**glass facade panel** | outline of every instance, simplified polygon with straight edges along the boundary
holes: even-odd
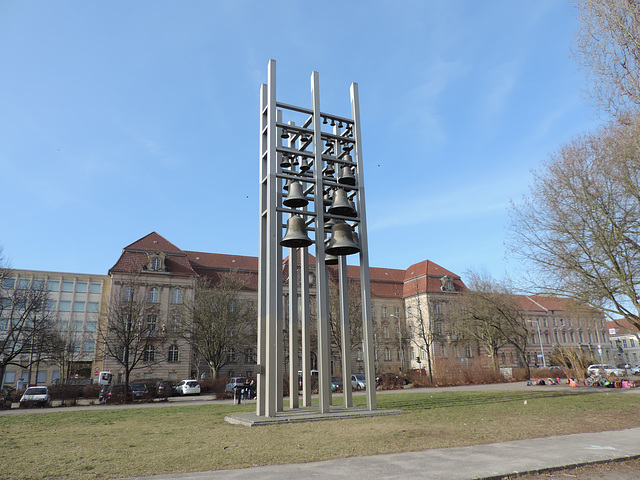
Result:
[[[93,321],[88,321],[90,322],[86,322],[85,331],[88,332],[93,332],[97,331],[97,322]]]
[[[76,301],[73,305],[73,311],[76,312],[84,312],[85,308],[85,302],[81,301],[81,302]]]
[[[86,293],[87,291],[87,286],[88,286],[87,282],[77,282],[76,285],[76,292],[82,293]]]
[[[101,284],[99,283],[91,283],[90,286],[90,293],[101,293]]]
[[[32,281],[28,278],[20,278],[18,281],[18,288],[21,289],[29,289],[31,282]]]
[[[68,312],[72,311],[71,310],[71,301],[60,301],[59,306],[59,311]]]
[[[49,280],[47,283],[47,287],[49,291],[59,291],[60,285],[60,281],[58,280]]]
[[[3,288],[8,289],[14,289],[15,285],[15,278],[5,278],[2,284]]]
[[[87,312],[89,312],[94,313],[99,311],[99,303],[97,302],[88,302],[87,308]]]
[[[74,283],[73,281],[63,281],[62,284],[62,291],[65,292],[72,292]]]

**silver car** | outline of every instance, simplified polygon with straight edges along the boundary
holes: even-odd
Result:
[[[20,408],[31,406],[50,407],[51,405],[51,398],[47,386],[35,386],[27,388],[25,392],[22,396],[19,403]]]
[[[627,370],[618,368],[613,365],[609,364],[594,364],[589,366],[587,369],[587,373],[590,375],[596,374],[607,375],[614,375],[620,377],[624,376]]]

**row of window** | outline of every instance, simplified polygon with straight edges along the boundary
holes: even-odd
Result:
[[[587,336],[585,337],[583,331],[579,329],[577,337],[573,329],[568,332],[564,330],[560,332],[554,329],[553,334],[554,343],[576,343],[576,338],[579,343],[585,343],[585,338],[589,341],[587,343],[602,343],[606,342],[606,333],[604,329],[600,334],[596,331],[592,332],[587,330]],[[531,343],[533,344],[540,343],[541,339],[535,333],[531,333]],[[549,344],[551,343],[551,336],[549,332],[544,332],[544,343]]]
[[[171,300],[171,304],[182,304],[183,298],[183,294],[182,289],[178,288],[172,289]],[[159,297],[160,291],[158,287],[152,287],[149,291],[147,299],[149,303],[159,303]],[[133,298],[133,290],[131,286],[125,286],[123,290],[123,297],[125,301],[131,301]]]
[[[573,322],[571,318],[566,319],[560,318],[559,319],[555,318],[551,318],[551,326],[554,327],[560,326],[561,327],[567,326],[569,327],[573,326]],[[549,327],[549,322],[547,317],[536,318],[536,322],[540,325],[545,327]],[[599,320],[594,318],[593,321],[593,326],[597,327],[599,322],[599,327],[604,327],[604,319]],[[591,320],[586,318],[585,322],[587,327],[591,327]],[[581,327],[581,319],[575,319],[576,326]]]
[[[17,287],[19,289],[25,289],[33,288],[37,290],[41,290],[45,288],[45,283],[48,291],[57,292],[74,292],[74,284],[76,293],[91,293],[100,294],[102,285],[101,283],[79,281],[55,280],[49,280],[34,278],[35,279],[21,277],[16,280],[16,278],[11,277],[3,280],[2,287],[6,289],[13,289]]]
[[[45,306],[45,310],[50,311],[56,311],[56,309],[61,312],[78,312],[99,313],[99,302],[70,301],[64,300],[58,302],[55,300],[48,300]]]
[[[156,361],[156,347],[152,345],[148,345],[145,349],[143,356],[143,361],[148,362],[152,362]],[[180,355],[179,354],[179,348],[176,344],[169,347],[168,352],[167,361],[171,363],[179,362]]]
[[[83,321],[74,321],[70,322],[58,319],[56,323],[56,330],[60,332],[64,332],[69,330],[69,327],[71,327],[71,331],[75,332],[79,332],[83,331]],[[88,321],[84,326],[84,332],[97,332],[97,322],[93,321]]]

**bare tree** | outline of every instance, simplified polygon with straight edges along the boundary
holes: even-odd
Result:
[[[129,386],[132,372],[136,369],[160,363],[160,351],[165,342],[165,338],[162,331],[157,328],[157,318],[153,310],[148,310],[149,303],[142,288],[141,283],[136,275],[132,273],[123,284],[113,290],[112,298],[106,309],[106,321],[100,328],[98,333],[99,347],[104,355],[113,359],[121,366],[125,376],[125,391],[129,399]]]
[[[433,319],[435,314],[435,305],[429,301],[428,297],[420,295],[418,288],[418,284],[416,281],[416,295],[407,310],[406,315],[408,321],[411,325],[411,341],[415,344],[419,351],[424,350],[427,358],[428,372],[431,384],[433,384],[432,351],[432,346],[436,339],[437,332],[434,331]]]
[[[466,277],[467,290],[460,295],[453,323],[453,328],[467,338],[471,338],[478,344],[483,347],[491,358],[494,370],[499,371],[498,354],[499,350],[507,343],[501,320],[494,311],[495,305],[493,298],[496,292],[495,281],[486,273],[467,272]]]
[[[362,347],[362,312],[361,291],[359,281],[349,280],[347,285],[349,328],[349,336],[350,340],[349,351],[353,352]],[[340,309],[339,286],[338,282],[330,278],[329,285],[329,306],[330,334],[331,342],[341,361],[342,353],[341,320]]]
[[[482,274],[469,272],[467,283],[468,290],[461,295],[459,316],[456,325],[486,349],[493,358],[494,368],[498,369],[497,356],[498,350],[506,345],[510,346],[516,351],[517,355],[525,369],[526,378],[530,378],[530,368],[526,355],[526,351],[528,343],[528,333],[525,314],[507,282],[499,282],[486,273]]]
[[[193,304],[187,307],[187,314],[180,329],[185,339],[190,343],[197,358],[206,361],[214,378],[219,378],[220,369],[229,363],[235,355],[240,355],[254,350],[256,345],[255,332],[256,312],[253,303],[243,297],[242,292],[248,282],[248,277],[238,272],[228,272],[220,275],[216,281],[201,277],[196,282]]]
[[[47,308],[48,294],[44,282],[38,281],[17,284],[12,271],[5,267],[5,263],[0,250],[0,386],[2,386],[7,366],[12,364],[26,370],[39,359],[38,352],[42,351],[53,326],[52,318]]]
[[[574,56],[579,64],[583,66],[586,72],[591,95],[605,111],[620,119],[630,114],[640,114],[640,3],[636,0],[573,0],[578,9],[581,25],[576,37]]]
[[[73,364],[79,361],[81,357],[79,346],[79,339],[76,332],[72,332],[70,336],[64,335],[57,332],[52,332],[46,340],[46,344],[42,359],[50,362],[56,365],[60,370],[60,380],[61,384],[68,384],[70,379]]]
[[[548,161],[543,171],[534,173],[534,181],[529,194],[522,203],[511,207],[511,246],[515,255],[523,259],[535,274],[529,280],[528,290],[549,295],[568,297],[606,313],[627,318],[640,331],[640,122],[634,122],[626,125],[614,124],[595,134],[583,136],[565,146]]]

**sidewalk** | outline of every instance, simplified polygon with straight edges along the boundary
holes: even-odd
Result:
[[[135,477],[135,480],[220,480],[253,478],[287,480],[340,478],[352,480],[354,476],[361,478],[390,479],[464,480],[477,479],[499,479],[507,475],[517,473],[521,474],[618,459],[640,458],[640,427],[624,430],[568,435],[472,446],[440,449],[364,457],[355,457],[302,464],[292,464],[257,467],[234,470],[226,470],[143,477]]]

